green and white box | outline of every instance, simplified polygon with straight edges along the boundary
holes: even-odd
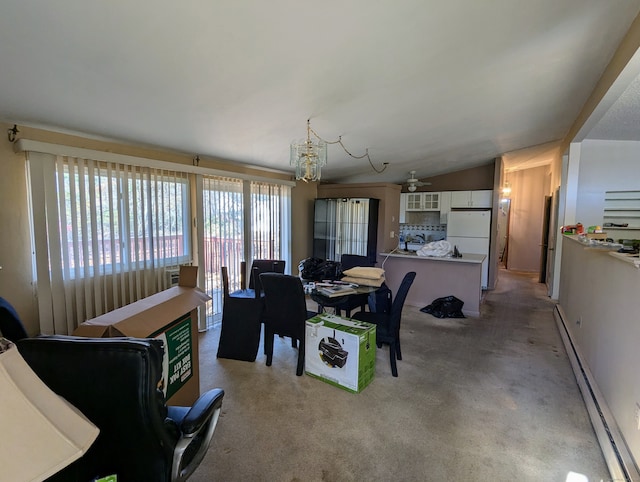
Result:
[[[375,375],[376,345],[376,326],[370,323],[344,318],[329,314],[323,313],[306,321],[305,356],[305,370],[307,374],[350,392],[357,393],[363,390],[373,379]]]

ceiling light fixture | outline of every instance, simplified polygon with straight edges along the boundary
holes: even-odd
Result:
[[[296,170],[296,180],[302,180],[306,182],[313,181],[319,181],[321,178],[321,169],[327,165],[327,144],[339,144],[345,152],[351,157],[355,159],[367,158],[373,170],[377,173],[382,173],[388,165],[386,161],[383,166],[380,170],[374,166],[369,155],[368,149],[365,150],[365,154],[357,157],[348,151],[342,142],[341,136],[335,141],[327,141],[320,137],[310,126],[310,119],[307,120],[307,138],[303,140],[292,141],[290,148],[290,165],[295,166]],[[315,141],[310,138],[312,133],[317,140]]]
[[[418,179],[415,177],[416,171],[410,171],[410,178],[406,181],[408,185],[408,187],[407,188],[409,192],[415,192],[417,188],[418,187],[427,186],[432,184],[429,182],[422,182]]]

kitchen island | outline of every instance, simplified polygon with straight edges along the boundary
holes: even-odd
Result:
[[[430,304],[437,298],[453,295],[464,302],[463,313],[469,316],[479,316],[482,296],[481,282],[482,272],[482,264],[486,255],[462,253],[462,258],[442,257],[423,257],[414,253],[399,250],[388,253],[378,253],[378,265],[385,270],[386,283],[395,295],[405,274],[411,271],[416,271],[416,277],[406,299],[405,304],[422,308]]]

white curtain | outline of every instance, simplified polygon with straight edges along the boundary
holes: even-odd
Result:
[[[28,156],[38,303],[42,333],[69,334],[81,322],[168,288],[166,267],[191,262],[189,221],[188,176],[184,173],[118,163],[30,152]]]

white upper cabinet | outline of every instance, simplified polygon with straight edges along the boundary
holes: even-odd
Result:
[[[492,190],[476,190],[474,191],[451,191],[451,208],[492,208]]]
[[[440,211],[440,192],[416,192],[414,193],[405,193],[406,197],[406,211]]]

